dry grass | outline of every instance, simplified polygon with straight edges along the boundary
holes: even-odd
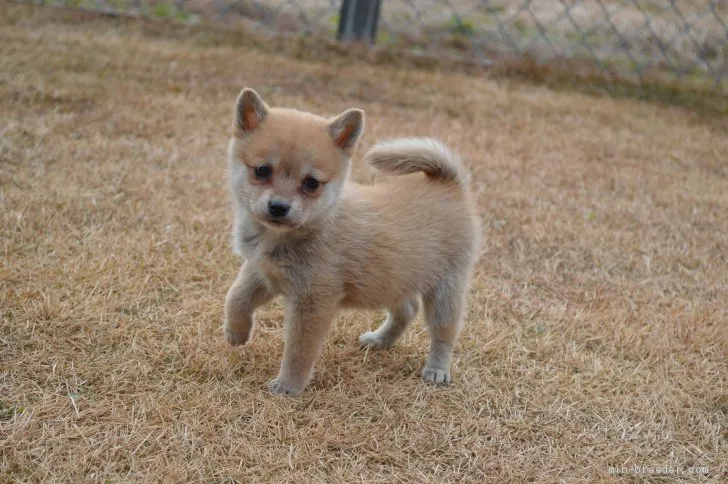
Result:
[[[269,481],[608,481],[608,466],[706,466],[711,474],[684,476],[687,480],[725,482],[728,464],[728,124],[723,120],[637,101],[599,98],[488,79],[338,61],[304,62],[243,47],[203,46],[196,35],[151,35],[139,24],[108,20],[74,21],[53,11],[1,4],[0,29],[0,371],[0,481]],[[238,266],[229,244],[230,213],[224,175],[224,154],[232,100],[244,85],[254,86],[273,103],[332,113],[353,105],[366,109],[370,120],[364,150],[378,138],[396,135],[438,135],[459,149],[471,166],[487,237],[471,298],[471,309],[454,366],[455,385],[447,389],[426,388],[418,377],[428,339],[419,323],[393,351],[364,353],[356,347],[357,335],[374,325],[377,314],[343,313],[331,334],[312,387],[301,399],[272,398],[264,383],[275,375],[282,349],[280,305],[262,308],[257,338],[243,350],[228,349],[220,335],[222,300]],[[359,166],[354,177],[367,180],[371,174]]]
[[[643,70],[684,75],[693,78],[709,77],[711,81],[723,80],[728,74],[728,46],[726,41],[728,17],[728,2],[724,0],[536,0],[524,1],[502,0],[452,0],[444,1],[420,0],[389,0],[382,2],[379,41],[381,45],[393,41],[413,42],[428,51],[456,50],[480,58],[503,55],[526,54],[542,61],[565,58],[599,61],[600,65],[623,74],[642,74]],[[277,0],[259,0],[242,4],[230,0],[231,10],[247,17],[257,18],[277,29],[300,30],[317,26],[333,33],[339,18],[337,5],[327,0],[296,0],[292,2]],[[192,10],[203,12],[215,11],[221,5],[210,0],[185,0]]]
[[[379,45],[403,47],[417,54],[453,55],[462,58],[484,63],[526,55],[540,62],[550,62],[556,59],[569,59],[587,62],[603,71],[634,79],[657,75],[667,78],[727,87],[728,67],[728,0],[447,0],[388,0],[382,3],[377,41]],[[271,34],[312,32],[333,39],[339,22],[340,2],[329,0],[124,0],[15,0],[30,2],[139,13],[150,16],[173,18],[195,24],[202,19],[216,23],[240,24],[247,29]]]

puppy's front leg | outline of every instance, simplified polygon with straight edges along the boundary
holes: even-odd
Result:
[[[262,278],[247,261],[241,268],[238,277],[228,292],[225,301],[225,314],[224,333],[226,341],[233,346],[245,344],[249,339],[253,325],[253,315],[255,308],[264,304],[272,299],[275,295],[265,284]]]
[[[269,383],[269,388],[272,393],[297,396],[302,393],[312,376],[314,364],[320,355],[324,340],[337,311],[337,307],[329,301],[304,298],[293,301],[288,305],[285,323],[284,352],[280,370],[277,378]]]

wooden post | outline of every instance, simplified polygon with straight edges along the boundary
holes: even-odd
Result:
[[[376,36],[381,0],[344,0],[341,7],[339,24],[337,37],[339,41],[352,41],[350,40],[363,41],[373,45],[376,41]]]

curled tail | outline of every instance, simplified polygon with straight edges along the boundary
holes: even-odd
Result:
[[[466,189],[469,183],[469,176],[459,157],[439,141],[429,138],[403,138],[379,143],[372,147],[364,156],[365,160],[371,165],[380,170],[396,174],[409,174],[419,172],[425,172],[432,180],[447,182],[454,182]]]

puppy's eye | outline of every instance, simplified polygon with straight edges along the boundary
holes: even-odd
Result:
[[[254,173],[256,178],[260,180],[265,180],[269,179],[272,174],[272,171],[270,166],[266,165],[261,165],[256,167],[255,166]]]
[[[308,176],[303,180],[302,187],[304,191],[308,193],[312,193],[316,191],[320,186],[320,182],[314,177]]]

